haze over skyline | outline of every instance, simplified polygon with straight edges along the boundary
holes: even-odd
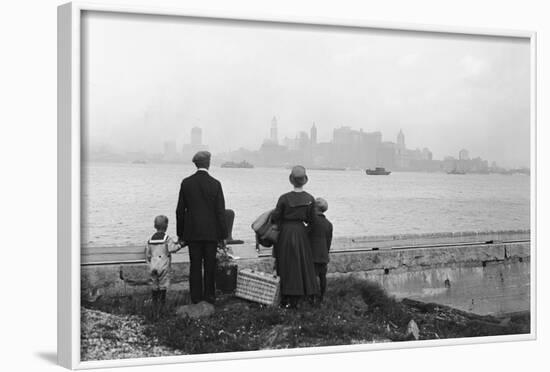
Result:
[[[83,116],[85,138],[93,144],[107,143],[123,151],[162,152],[163,141],[177,141],[179,151],[182,145],[190,142],[190,129],[195,126],[203,128],[203,141],[215,153],[245,148],[257,149],[269,134],[271,118],[277,116],[279,138],[294,138],[299,131],[308,131],[314,121],[317,127],[319,143],[331,141],[333,128],[348,126],[368,132],[380,131],[385,141],[394,141],[402,128],[408,148],[429,147],[436,159],[458,154],[459,149],[467,148],[471,154],[510,167],[529,166],[530,122],[530,53],[528,39],[520,39],[273,24],[151,16],[92,13],[84,16]]]

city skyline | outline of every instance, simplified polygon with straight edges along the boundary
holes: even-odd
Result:
[[[395,170],[430,171],[466,171],[476,173],[501,172],[507,169],[529,169],[531,166],[503,167],[494,159],[484,159],[477,154],[470,155],[470,151],[463,147],[457,152],[447,154],[437,159],[428,147],[407,147],[405,134],[401,128],[395,137],[395,141],[385,139],[381,132],[365,132],[362,128],[358,130],[347,126],[334,127],[330,141],[318,141],[316,124],[312,123],[309,132],[299,131],[294,138],[286,137],[280,140],[278,134],[277,119],[273,116],[269,130],[269,136],[252,149],[242,148],[227,152],[213,152],[214,162],[218,164],[228,161],[247,161],[251,158],[261,166],[287,166],[291,164],[304,164],[311,167],[324,167],[339,166],[348,168],[385,166]],[[199,150],[209,150],[209,146],[202,140],[202,127],[193,127],[190,131],[190,141],[179,146],[174,140],[163,141],[163,151],[154,153],[140,152],[128,152],[124,154],[107,147],[91,153],[91,159],[111,161],[115,160],[138,161],[147,160],[155,162],[172,162],[185,163]],[[350,158],[363,157],[364,162],[350,162]],[[287,151],[286,158],[280,151]],[[375,159],[366,160],[369,155]],[[357,142],[358,136],[364,139]],[[269,160],[268,156],[275,157]]]
[[[141,148],[124,149],[112,144],[108,142],[103,142],[89,145],[97,150],[103,148],[118,154],[131,153],[157,154],[164,153],[168,142],[177,149],[176,153],[181,153],[181,148],[185,148],[188,153],[193,147],[198,151],[202,149],[208,149],[215,155],[234,151],[242,149],[250,151],[258,150],[262,143],[272,138],[274,132],[273,123],[273,119],[278,123],[277,116],[273,116],[270,127],[266,126],[266,135],[262,138],[257,138],[258,142],[254,144],[241,146],[236,145],[218,149],[213,148],[209,148],[207,141],[202,140],[204,131],[200,126],[192,126],[188,131],[187,135],[181,135],[178,140],[171,139],[159,140],[156,145],[147,149]],[[466,144],[455,144],[454,148],[445,153],[435,154],[433,155],[434,159],[444,159],[445,157],[454,156],[460,159],[460,152],[465,149],[479,157],[483,157],[482,155],[468,149],[472,148]],[[284,136],[279,135],[279,129],[274,129],[278,139],[277,143],[282,143],[286,140],[294,141],[299,139],[301,133],[309,133],[311,126],[304,125],[304,127],[295,130],[294,134],[288,130]],[[364,130],[364,128],[353,128],[347,125],[339,125],[341,126],[325,129],[323,138],[315,137],[319,143],[333,141],[333,130],[340,128],[351,128],[355,130]],[[495,162],[508,168],[529,168],[531,163],[529,161],[524,164],[516,163],[508,164],[501,159],[487,158],[491,162]],[[397,136],[400,132],[403,133],[403,129],[399,128],[399,132],[392,134],[388,134],[381,130],[365,131],[365,133],[381,133],[383,138],[392,138]],[[200,129],[201,145],[206,145],[208,148],[198,147],[193,132],[196,129]],[[409,148],[414,149],[423,149],[428,148],[433,153],[432,146],[423,144],[414,144]],[[316,122],[312,121],[310,124],[315,126],[317,133],[319,128]]]
[[[84,139],[92,146],[106,144],[125,152],[139,151],[160,152],[165,140],[176,141],[179,150],[183,143],[190,143],[189,133],[192,127],[201,127],[203,139],[212,152],[228,152],[242,147],[251,149],[270,134],[270,120],[276,115],[279,140],[295,137],[296,132],[307,131],[316,122],[318,142],[330,141],[333,127],[363,128],[365,132],[381,131],[385,138],[394,138],[401,128],[406,134],[411,147],[429,147],[437,159],[456,152],[465,147],[472,153],[510,167],[529,166],[530,142],[529,88],[530,64],[528,39],[464,35],[269,24],[261,26],[239,21],[172,19],[165,23],[151,17],[107,15],[90,12],[83,19],[84,77],[83,108]]]

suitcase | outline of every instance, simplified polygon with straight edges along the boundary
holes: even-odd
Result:
[[[243,269],[238,272],[235,296],[241,298],[267,305],[278,305],[280,300],[280,278],[275,275],[257,271],[250,269]]]
[[[237,271],[238,268],[236,264],[231,264],[229,265],[218,265],[216,269],[215,281],[216,285],[216,289],[221,291],[223,293],[231,293],[236,289]]]

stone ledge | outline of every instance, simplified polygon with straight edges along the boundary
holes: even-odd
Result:
[[[512,258],[528,259],[530,252],[530,243],[497,243],[489,244],[449,247],[428,248],[332,253],[328,269],[330,273],[345,273],[362,271],[391,273],[393,271],[400,272],[425,268],[443,267],[459,265],[472,266],[481,266],[484,262],[501,261]],[[147,288],[148,273],[146,264],[123,264],[119,265],[94,265],[81,267],[81,292],[84,299],[88,298],[92,299],[98,295],[111,296],[128,294],[141,288]],[[249,268],[270,273],[273,269],[273,260],[270,256],[265,258],[241,259],[236,261],[240,269]],[[184,262],[172,263],[172,279],[173,289],[185,287],[189,274],[189,262]]]
[[[505,246],[506,252],[505,250],[506,256],[506,258],[526,258],[530,257],[530,244],[510,244]]]
[[[509,230],[507,231],[479,231],[428,233],[416,234],[376,235],[363,236],[337,237],[333,239],[332,247],[333,251],[356,249],[368,249],[377,248],[381,249],[423,245],[444,244],[457,244],[492,241],[499,242],[517,240],[530,240],[530,230]],[[92,247],[83,247],[81,253],[81,263],[88,264],[107,262],[144,261],[144,246],[132,246]],[[242,245],[232,246],[238,256],[252,258],[256,255],[254,242],[249,241]],[[185,247],[180,254],[174,255],[174,260],[180,262],[180,260],[186,261]],[[265,254],[272,251],[268,248],[264,248]]]

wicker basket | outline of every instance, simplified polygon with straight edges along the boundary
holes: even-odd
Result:
[[[256,271],[249,269],[244,269],[238,272],[235,296],[248,300],[268,305],[278,305],[280,298],[280,278],[271,274]]]

